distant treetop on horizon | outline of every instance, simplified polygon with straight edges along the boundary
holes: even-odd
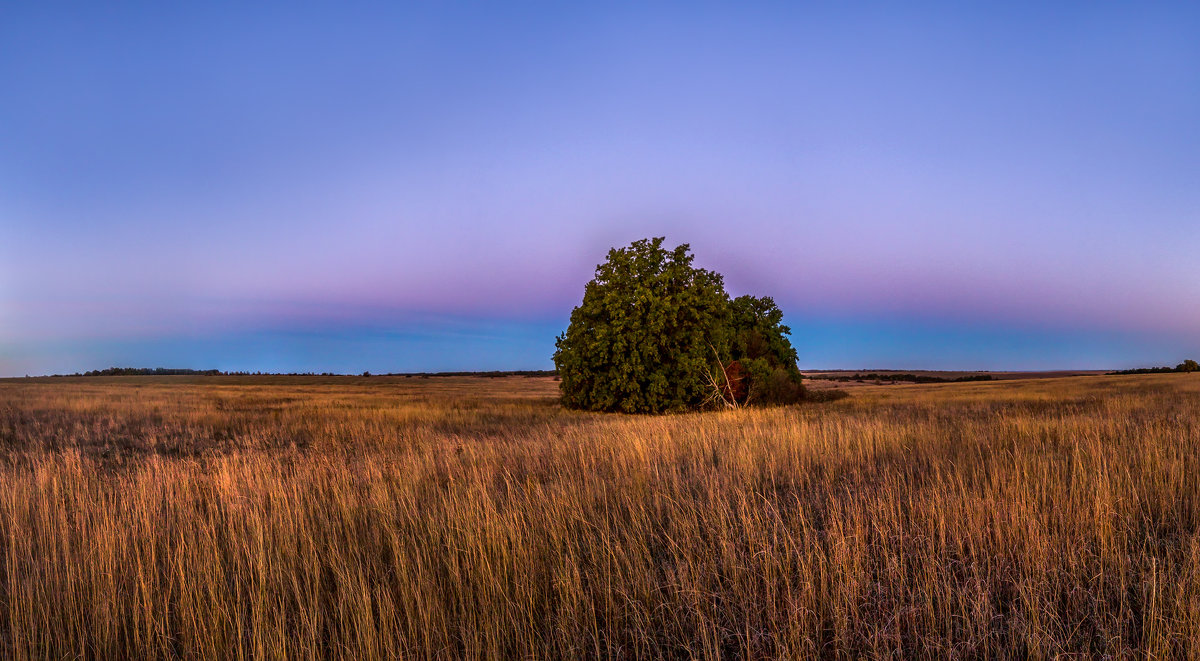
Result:
[[[1140,368],[1110,372],[1107,374],[1114,375],[1152,374],[1153,373],[1187,373],[1200,371],[1200,363],[1192,359],[1187,359],[1173,368],[1165,366],[1149,368]]]

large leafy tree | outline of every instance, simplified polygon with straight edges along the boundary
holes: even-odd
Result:
[[[601,411],[658,412],[699,408],[715,399],[738,401],[728,393],[730,366],[739,374],[749,373],[751,395],[764,402],[779,401],[762,388],[782,368],[799,388],[794,351],[783,335],[782,315],[772,300],[743,297],[731,302],[724,290],[721,274],[695,267],[687,244],[666,250],[662,237],[637,241],[626,247],[611,250],[585,289],[582,303],[572,311],[569,329],[557,338],[554,360],[560,375],[563,404],[569,407]],[[744,359],[746,368],[733,364]]]
[[[569,407],[596,410],[634,412],[659,412],[696,407],[707,395],[705,384],[717,354],[728,349],[728,304],[720,274],[694,267],[687,244],[668,250],[663,247],[663,238],[636,241],[628,247],[610,250],[606,262],[597,267],[595,277],[586,287],[582,304],[573,310],[569,329],[557,339],[554,360],[561,376],[563,401]]]

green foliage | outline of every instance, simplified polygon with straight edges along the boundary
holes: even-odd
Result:
[[[607,261],[597,267],[595,279],[586,286],[583,301],[572,313],[569,329],[557,339],[554,359],[562,380],[563,403],[569,407],[603,411],[656,412],[693,408],[706,398],[705,381],[716,352],[728,352],[728,306],[721,275],[691,266],[693,258],[686,244],[669,251],[662,247],[663,238],[636,241],[628,247],[609,251]]]
[[[582,303],[572,311],[569,329],[557,338],[554,360],[561,379],[562,402],[568,407],[591,410],[645,413],[696,409],[714,400],[715,384],[724,384],[731,364],[740,362],[738,373],[749,379],[748,400],[765,403],[791,403],[804,396],[794,350],[784,336],[790,331],[782,323],[782,314],[771,299],[744,296],[732,301],[724,290],[722,275],[692,266],[693,258],[686,243],[668,251],[660,238],[640,240],[609,252],[606,262],[597,267],[595,278],[586,286]]]
[[[732,300],[730,305],[732,321],[735,332],[732,357],[736,360],[765,358],[772,364],[784,364],[795,365],[797,358],[795,351],[785,336],[790,334],[790,328],[782,324],[783,314],[771,297],[756,297],[745,295]]]
[[[1188,359],[1185,360],[1174,369],[1178,372],[1193,372],[1200,371],[1200,365],[1194,360]]]

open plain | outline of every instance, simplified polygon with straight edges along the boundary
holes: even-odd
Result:
[[[160,377],[16,379],[0,381],[0,658],[837,658],[1118,657],[1197,658],[1200,645],[1200,373],[855,387],[849,399],[802,406],[659,416],[578,413],[557,405],[557,382],[547,378]]]

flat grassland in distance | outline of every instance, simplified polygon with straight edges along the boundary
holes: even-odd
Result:
[[[946,380],[952,380],[958,378],[988,375],[993,380],[1021,380],[1064,377],[1069,376],[1104,375],[1107,371],[1097,370],[1074,370],[1052,371],[946,371],[912,370],[860,369],[858,370],[810,370],[802,371],[808,386],[820,389],[828,387],[853,388],[861,384],[886,385],[875,379],[855,379],[854,376],[877,375],[881,376],[896,375],[905,375],[928,376]]]
[[[857,387],[849,399],[800,407],[651,417],[571,413],[558,407],[552,379],[176,377],[7,380],[0,384],[0,658],[673,658],[1050,657],[1062,654],[1197,658],[1200,647],[1200,373]]]

